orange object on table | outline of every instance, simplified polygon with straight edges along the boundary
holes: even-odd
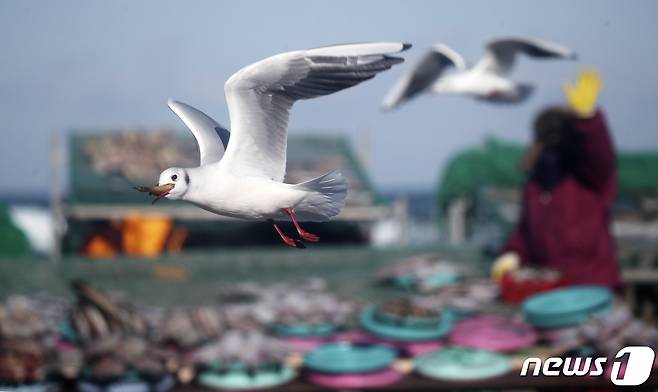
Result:
[[[165,248],[168,237],[172,229],[172,221],[167,215],[148,215],[134,214],[126,217],[123,222],[122,237],[122,242],[123,250],[126,255],[152,258],[161,254]]]
[[[87,257],[103,259],[110,258],[114,257],[117,251],[112,243],[106,238],[101,234],[94,234],[91,238],[87,243],[84,248],[84,253]]]

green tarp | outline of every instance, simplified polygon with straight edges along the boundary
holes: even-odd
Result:
[[[10,217],[7,207],[1,204],[0,205],[0,256],[9,257],[31,255],[31,247],[25,235],[19,228],[15,226]]]
[[[481,146],[467,149],[459,153],[450,160],[444,168],[442,178],[439,184],[438,195],[440,203],[444,203],[454,198],[466,195],[474,195],[481,187],[488,186],[513,187],[519,186],[523,180],[523,175],[519,167],[519,163],[523,154],[523,147],[491,138],[485,141]]]
[[[438,189],[439,202],[443,204],[456,197],[476,194],[479,189],[489,186],[502,187],[518,187],[522,184],[524,177],[519,164],[525,149],[525,146],[492,138],[488,138],[482,145],[464,150],[452,158],[445,167]],[[620,194],[627,195],[637,194],[658,189],[658,151],[654,152],[622,152],[618,154],[618,170]]]

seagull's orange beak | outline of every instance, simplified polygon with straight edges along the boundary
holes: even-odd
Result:
[[[163,198],[168,195],[171,190],[175,188],[175,184],[171,183],[150,187],[139,186],[133,188],[141,192],[147,192],[151,195],[155,196],[152,202],[152,204]]]

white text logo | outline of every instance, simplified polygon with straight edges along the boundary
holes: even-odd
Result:
[[[655,353],[652,348],[643,346],[629,346],[620,350],[615,357],[609,379],[616,385],[631,386],[641,385],[649,378],[655,358]],[[552,357],[543,361],[539,358],[532,357],[526,359],[523,364],[520,375],[527,376],[531,365],[534,365],[531,376],[537,376],[541,373],[545,376],[601,376],[604,372],[604,366],[608,359],[604,357],[595,358],[587,357],[566,358]],[[623,357],[627,356],[625,371],[622,371]]]

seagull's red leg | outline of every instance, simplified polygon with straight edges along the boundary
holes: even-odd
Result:
[[[306,231],[302,229],[297,220],[291,208],[284,208],[283,210],[289,215],[300,237],[305,240],[311,242],[317,242],[320,240],[319,236],[313,234]]]
[[[272,224],[274,228],[280,236],[284,243],[289,246],[291,247],[300,248],[305,248],[305,247],[300,241],[290,237],[285,234],[273,220],[269,220],[268,222]]]

